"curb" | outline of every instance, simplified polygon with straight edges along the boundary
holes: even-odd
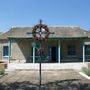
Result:
[[[90,76],[87,75],[82,72],[79,72],[80,76],[81,75],[89,80],[90,80]]]

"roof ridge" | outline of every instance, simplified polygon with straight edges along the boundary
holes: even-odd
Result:
[[[66,25],[68,26],[48,26],[51,27],[81,27],[79,26],[70,26]]]
[[[32,26],[17,26],[19,27],[15,26],[12,26],[11,29],[18,28],[32,28]]]

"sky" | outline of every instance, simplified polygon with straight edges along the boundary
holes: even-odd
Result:
[[[44,25],[45,24],[49,26],[79,26],[87,30],[89,30],[90,28],[90,0],[0,0],[0,32],[4,32],[8,31],[11,27],[21,27],[25,26],[26,27],[33,26],[39,23],[39,20],[42,19]]]

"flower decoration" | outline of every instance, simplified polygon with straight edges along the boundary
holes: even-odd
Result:
[[[39,25],[35,25],[33,28],[32,32],[34,39],[40,41],[44,40],[48,38],[50,33],[48,27],[47,26],[42,24],[37,24]]]

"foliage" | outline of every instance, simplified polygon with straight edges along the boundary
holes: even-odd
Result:
[[[1,75],[5,73],[5,70],[3,69],[4,70],[0,70],[0,75]]]
[[[5,65],[2,63],[0,63],[0,75],[4,74],[5,70]]]
[[[3,63],[3,61],[0,61],[0,63]]]
[[[90,76],[90,68],[83,67],[82,70],[86,75]]]

